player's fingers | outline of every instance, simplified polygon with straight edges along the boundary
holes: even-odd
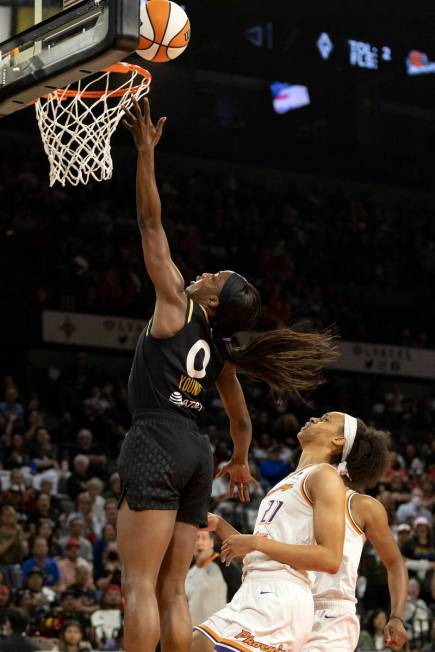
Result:
[[[131,131],[133,130],[133,126],[126,121],[127,120],[122,120],[122,123],[124,127]]]
[[[224,467],[217,471],[215,478],[219,478],[223,476],[226,472],[225,467]]]
[[[160,137],[165,123],[167,119],[166,117],[161,117],[158,121],[156,129],[157,134],[160,139]]]
[[[257,488],[259,488],[260,484],[259,483],[255,478],[251,476],[250,478],[250,482]]]
[[[129,119],[130,123],[134,123],[136,119],[135,117],[130,110],[125,104],[122,108],[124,112],[128,119]]]
[[[146,123],[150,123],[151,122],[150,111],[150,107],[149,103],[148,98],[145,97],[144,100],[144,108],[143,113]]]
[[[222,562],[224,562],[225,563],[227,555],[229,554],[229,550],[228,547],[226,547],[222,546],[220,555],[221,557]]]
[[[234,491],[235,483],[233,479],[233,478],[230,479],[229,490],[229,497],[234,497]]]
[[[138,102],[135,96],[132,96],[133,111],[136,118],[136,119],[140,120],[138,119],[142,118],[142,113]]]

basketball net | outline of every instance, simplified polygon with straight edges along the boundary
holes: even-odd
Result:
[[[87,184],[91,178],[98,182],[112,178],[113,164],[111,156],[111,137],[124,114],[123,107],[131,108],[133,96],[138,100],[149,92],[151,73],[135,65],[121,62],[104,70],[90,81],[87,79],[76,82],[73,90],[70,85],[37,100],[35,105],[37,120],[44,146],[50,165],[50,187],[57,181],[63,186],[67,183],[72,185]],[[122,83],[113,88],[113,74],[121,74]]]

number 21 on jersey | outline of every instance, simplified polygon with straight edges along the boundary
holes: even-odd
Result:
[[[271,523],[281,508],[285,501],[275,500],[269,500],[268,506],[266,508],[258,524],[267,524]]]

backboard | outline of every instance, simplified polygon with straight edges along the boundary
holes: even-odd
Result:
[[[118,62],[136,49],[139,41],[139,16],[140,0],[0,0],[0,117],[23,108],[39,97]]]

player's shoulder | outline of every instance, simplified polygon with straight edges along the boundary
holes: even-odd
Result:
[[[375,498],[369,495],[356,492],[352,496],[352,511],[358,519],[358,521],[363,523],[364,525],[363,529],[369,524],[376,522],[384,521],[387,517],[387,513],[381,502]]]
[[[313,468],[307,471],[306,482],[309,489],[314,492],[319,489],[323,491],[326,489],[342,491],[344,492],[344,484],[336,468],[327,463],[320,463]]]
[[[308,469],[307,474],[310,478],[329,478],[334,479],[341,482],[341,479],[336,467],[335,467],[328,463],[324,462],[313,466],[311,469]]]
[[[380,501],[373,497],[367,494],[361,493],[355,491],[351,493],[352,501],[352,505],[360,505],[369,511],[375,511],[384,510],[384,508]]]

